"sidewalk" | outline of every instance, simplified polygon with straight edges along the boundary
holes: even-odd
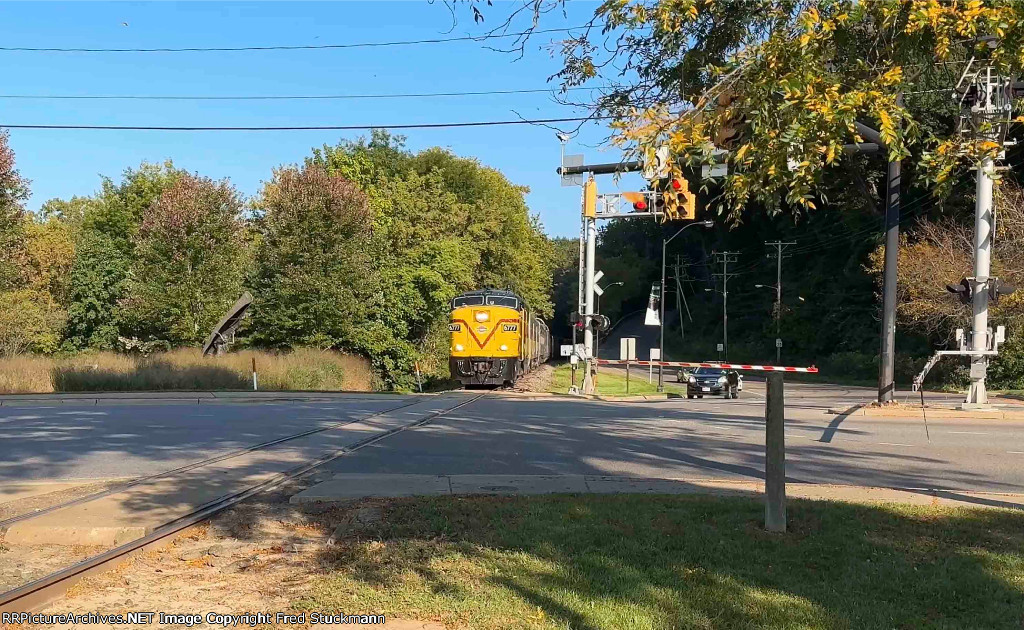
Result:
[[[871,403],[860,404],[845,408],[834,407],[827,409],[828,413],[849,416],[860,416],[872,418],[909,418],[920,419],[924,417],[928,419],[995,420],[1003,420],[1024,421],[1024,401],[1006,397],[992,396],[990,409],[982,410],[959,410],[960,400],[948,401],[926,401],[925,406],[908,402],[882,406]]]
[[[593,475],[437,475],[363,474],[339,474],[329,480],[313,486],[291,497],[291,504],[330,503],[372,497],[439,496],[483,494],[508,495],[530,495],[560,493],[582,494],[698,494],[751,496],[764,494],[764,482],[705,479],[656,479]],[[860,503],[898,503],[971,507],[991,507],[1024,509],[1024,494],[1011,494],[931,489],[896,489],[858,486],[788,483],[787,497]]]

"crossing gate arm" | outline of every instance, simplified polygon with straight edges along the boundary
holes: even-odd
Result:
[[[641,366],[684,367],[699,368],[697,367],[722,368],[743,371],[784,372],[799,373],[819,373],[818,367],[813,366],[801,367],[759,365],[718,363],[696,362],[656,361],[644,361],[640,360],[634,361],[596,359],[595,362],[599,365],[623,365],[627,364]]]

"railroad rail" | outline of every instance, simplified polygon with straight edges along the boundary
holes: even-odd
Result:
[[[818,367],[813,366],[801,367],[778,366],[743,364],[735,364],[711,362],[693,362],[626,360],[616,360],[594,359],[598,365],[622,365],[676,367],[689,367],[696,368],[703,367],[750,371],[809,373],[819,373]]]
[[[485,392],[448,408],[433,412],[418,420],[368,437],[282,472],[242,490],[218,498],[198,506],[188,513],[165,523],[146,535],[6,592],[0,594],[0,611],[32,612],[64,595],[68,588],[89,575],[104,571],[135,554],[166,543],[167,538],[197,524],[257,494],[271,490],[288,481],[294,480],[329,462],[407,430],[423,426],[436,419],[473,403],[489,394]],[[323,432],[397,411],[421,402],[422,399],[351,420],[269,441],[153,475],[138,478],[124,484],[39,511],[1,521],[0,526],[36,517],[64,507],[69,507],[115,494],[140,483],[190,470],[310,435]]]

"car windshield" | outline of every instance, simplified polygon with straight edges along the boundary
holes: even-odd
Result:
[[[725,371],[721,368],[716,368],[700,367],[695,370],[694,374],[700,376],[721,376]]]
[[[456,308],[467,306],[476,306],[484,304],[482,296],[464,296],[460,297],[456,297],[453,301],[453,307]]]

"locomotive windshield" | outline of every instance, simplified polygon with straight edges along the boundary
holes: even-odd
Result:
[[[462,296],[454,298],[453,303],[453,308],[457,308],[467,306],[476,306],[483,305],[483,296]]]
[[[518,301],[515,297],[495,296],[487,296],[487,305],[507,307],[514,309],[518,309]]]

